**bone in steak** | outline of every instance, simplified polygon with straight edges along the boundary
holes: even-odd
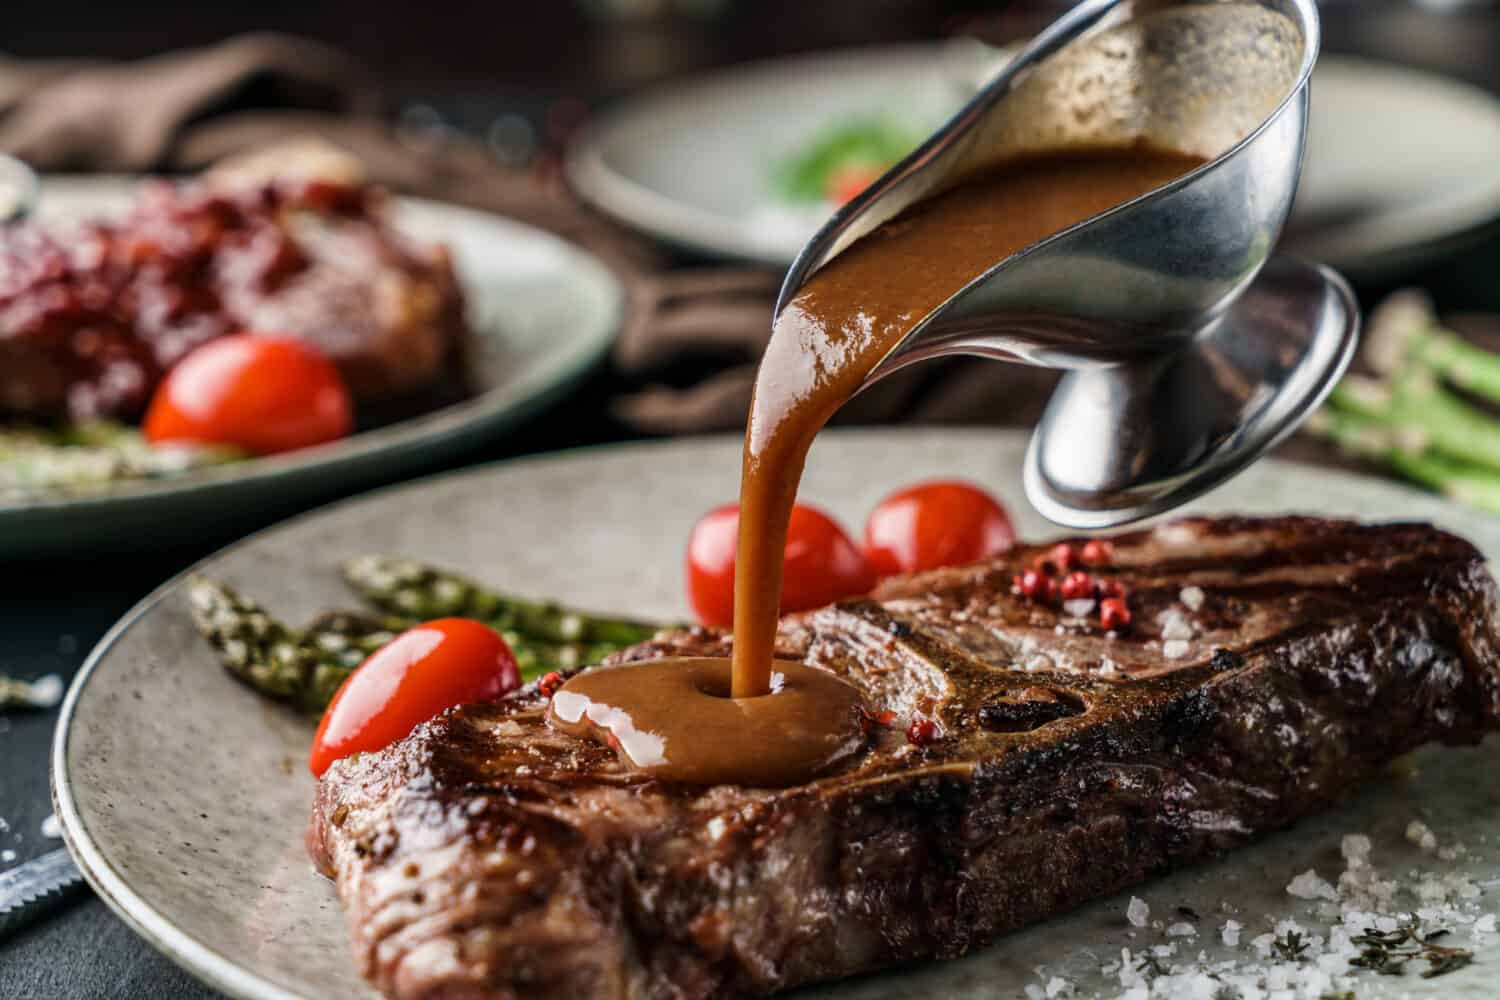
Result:
[[[336,877],[362,973],[391,997],[695,997],[757,995],[915,960],[958,956],[1007,932],[1282,827],[1321,808],[1395,756],[1428,741],[1472,742],[1495,726],[1500,710],[1495,583],[1469,543],[1422,524],[1374,526],[1307,518],[1189,520],[1116,538],[1115,575],[1129,587],[1135,627],[1121,637],[1011,595],[1011,576],[1043,550],[1029,547],[987,564],[888,581],[872,596],[785,620],[779,654],[835,671],[863,689],[871,711],[935,720],[940,737],[919,747],[897,727],[874,726],[868,750],[841,770],[799,788],[663,787],[623,768],[609,749],[549,730],[535,685],[499,702],[452,710],[386,751],[340,761],[320,781],[309,840],[318,865]],[[725,653],[724,636],[698,631],[664,635],[621,658]]]

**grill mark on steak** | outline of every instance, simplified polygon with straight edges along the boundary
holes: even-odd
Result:
[[[392,997],[695,997],[760,994],[919,959],[957,956],[1006,932],[1283,826],[1322,807],[1393,757],[1427,741],[1473,742],[1500,720],[1495,587],[1477,552],[1464,541],[1422,525],[1366,526],[1304,518],[1179,521],[1170,561],[1157,531],[1118,537],[1116,563],[1143,628],[1113,641],[1082,630],[1055,634],[1058,616],[1009,595],[1010,575],[1042,550],[1023,548],[991,564],[890,581],[872,596],[785,620],[777,653],[835,671],[862,688],[872,711],[925,714],[941,724],[942,738],[917,748],[894,729],[875,728],[867,753],[808,785],[780,790],[664,787],[622,767],[611,750],[548,730],[535,686],[499,702],[449,711],[389,750],[340,761],[321,780],[309,838],[315,859],[338,879],[361,971]],[[1153,616],[1190,583],[1207,590],[1190,658],[1165,660]],[[695,629],[661,636],[619,656],[619,662],[669,655],[723,655],[726,637]],[[1041,669],[1018,668],[1013,655],[1031,644],[1054,661]],[[1221,556],[1186,559],[1187,534]],[[1064,705],[1015,710],[997,725],[997,705]]]

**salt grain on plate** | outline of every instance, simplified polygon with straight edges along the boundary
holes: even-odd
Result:
[[[1286,891],[1289,895],[1302,899],[1317,899],[1336,900],[1339,896],[1334,886],[1319,876],[1315,870],[1310,869],[1294,877],[1286,887]]]
[[[1195,586],[1189,586],[1182,589],[1179,594],[1179,599],[1183,605],[1193,612],[1200,611],[1205,601],[1206,595],[1202,588]]]
[[[1367,864],[1372,850],[1372,842],[1368,836],[1361,834],[1345,834],[1341,840],[1340,851],[1347,865],[1356,866]]]
[[[1420,820],[1412,820],[1408,825],[1405,832],[1405,840],[1417,846],[1424,851],[1431,851],[1436,849],[1437,845],[1436,837],[1429,827]]]
[[[1185,657],[1190,652],[1190,643],[1183,639],[1173,639],[1163,642],[1162,653],[1166,659],[1177,659]]]
[[[47,709],[55,707],[61,702],[64,691],[64,685],[61,677],[56,674],[47,674],[29,683],[26,699],[31,706],[36,708]]]
[[[1130,900],[1126,912],[1127,918],[1131,925],[1139,928],[1146,926],[1149,918],[1150,910],[1149,905],[1142,899],[1133,896]]]
[[[1221,930],[1220,936],[1223,943],[1229,947],[1237,947],[1239,944],[1242,925],[1237,921],[1231,919],[1225,922]]]
[[[1185,921],[1174,923],[1167,927],[1166,934],[1170,937],[1191,937],[1196,936],[1197,932],[1196,928],[1190,923]]]
[[[54,814],[50,814],[42,823],[40,829],[41,835],[46,838],[55,839],[61,838],[62,834],[59,822]]]
[[[1169,547],[1183,547],[1196,545],[1199,539],[1197,531],[1182,522],[1169,522],[1157,527],[1154,532],[1158,542]]]
[[[1190,639],[1195,634],[1192,624],[1180,610],[1174,607],[1162,612],[1158,617],[1163,639]]]
[[[1467,849],[1465,845],[1461,843],[1455,843],[1453,844],[1439,847],[1437,851],[1437,855],[1440,860],[1451,862],[1463,856],[1467,853]]]

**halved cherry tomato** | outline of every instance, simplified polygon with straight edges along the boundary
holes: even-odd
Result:
[[[799,504],[793,507],[785,549],[781,613],[789,613],[818,607],[849,596],[869,591],[875,579],[859,549],[833,519],[816,508]],[[701,622],[724,628],[733,624],[735,560],[738,535],[739,505],[729,504],[710,511],[692,529],[687,550],[688,598]]]
[[[985,491],[963,482],[935,481],[910,486],[885,497],[870,515],[865,528],[865,554],[871,566],[880,576],[914,572],[977,561],[1009,549],[1014,544],[1015,532],[1003,506]]]
[[[457,705],[497,698],[521,685],[515,657],[503,638],[486,625],[469,619],[445,618],[410,628],[373,653],[345,680],[323,714],[308,761],[313,774],[320,777],[334,761],[354,753],[380,750],[406,737],[416,726]]]
[[[827,181],[826,197],[831,201],[841,205],[855,198],[885,172],[881,167],[867,163],[851,163],[840,166],[831,172]]]
[[[352,427],[352,406],[347,388],[334,364],[306,343],[293,339],[245,333],[215,339],[193,350],[171,369],[151,400],[143,426],[149,442],[185,442],[233,445],[255,454],[283,452],[326,442],[348,435]]]

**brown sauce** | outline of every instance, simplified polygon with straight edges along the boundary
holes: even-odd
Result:
[[[1163,185],[1203,163],[1197,158],[1139,148],[1090,150],[1015,161],[963,182],[887,222],[815,273],[778,316],[758,373],[744,445],[736,574],[733,660],[668,660],[582,673],[556,694],[548,714],[554,725],[612,743],[631,765],[669,781],[777,786],[808,780],[860,742],[860,694],[827,672],[774,660],[788,522],[809,448],[816,434],[925,315],[1002,259],[1070,226]]]
[[[857,750],[863,743],[862,697],[857,690],[830,673],[793,662],[777,661],[770,666],[770,694],[750,699],[729,698],[731,661],[714,658],[683,658],[596,669],[576,675],[554,694],[548,711],[551,724],[564,731],[589,736],[616,748],[623,760],[636,769],[668,782],[703,785],[727,783],[765,786],[797,784]]]

